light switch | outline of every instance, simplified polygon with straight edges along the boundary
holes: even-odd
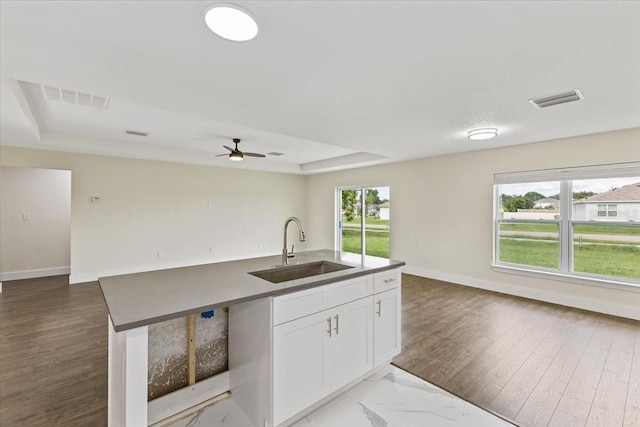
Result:
[[[23,221],[29,221],[31,220],[31,216],[29,212],[25,212],[24,214],[23,212]]]

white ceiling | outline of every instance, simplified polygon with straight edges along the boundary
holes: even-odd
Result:
[[[204,25],[203,15],[215,1],[0,1],[1,144],[304,174],[518,144],[640,126],[640,1],[545,2],[529,1],[470,2],[378,1],[239,1],[234,3],[251,12],[259,24],[258,38],[246,43],[227,42],[211,33]],[[39,86],[44,85],[110,98],[107,110],[46,100]],[[579,87],[585,100],[539,110],[528,99],[571,90]],[[239,149],[260,153],[283,152],[283,157],[249,158],[239,164],[219,156],[234,136],[243,139]],[[497,126],[500,136],[490,141],[469,141],[465,135],[471,128]],[[148,132],[147,138],[125,135],[127,129]]]

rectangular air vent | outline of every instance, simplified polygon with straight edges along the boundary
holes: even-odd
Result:
[[[574,90],[558,94],[530,99],[529,101],[539,108],[544,108],[565,103],[577,101],[583,99],[581,92],[577,89]]]
[[[137,131],[131,130],[126,130],[125,133],[131,135],[137,136],[144,137],[148,136],[148,132]]]
[[[63,102],[76,105],[91,107],[103,110],[107,110],[109,103],[109,98],[74,91],[66,89],[62,89],[44,85],[41,86],[44,99],[57,102]]]

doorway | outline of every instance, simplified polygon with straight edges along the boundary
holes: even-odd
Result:
[[[338,251],[388,258],[390,257],[390,188],[386,186],[364,186],[338,188],[337,193],[337,222],[336,245]]]
[[[71,170],[61,170],[2,166],[0,172],[0,281],[27,279],[70,274],[71,230]]]

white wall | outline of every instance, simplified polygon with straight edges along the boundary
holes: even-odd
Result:
[[[640,161],[640,129],[636,129],[481,151],[472,152],[311,176],[307,183],[308,202],[307,211],[311,213],[307,228],[309,235],[319,236],[311,242],[312,248],[331,247],[334,243],[335,213],[327,207],[335,205],[335,187],[355,185],[389,185],[392,198],[390,245],[392,258],[407,261],[407,272],[479,287],[640,319],[640,292],[626,291],[496,272],[492,268],[493,174],[506,172],[636,161]],[[444,207],[448,215],[441,215]]]
[[[305,177],[292,175],[99,156],[1,146],[0,151],[1,165],[9,166],[66,169],[72,171],[71,219],[71,283],[95,280],[101,276],[273,254],[281,252],[283,224],[288,216],[296,215],[306,224],[305,209]],[[101,196],[102,204],[90,203],[90,196]],[[304,250],[305,244],[296,242],[296,250]]]
[[[1,167],[0,175],[0,280],[11,280],[63,274],[68,274],[70,261],[71,172],[65,170]],[[28,215],[30,219],[26,221],[24,215]]]

